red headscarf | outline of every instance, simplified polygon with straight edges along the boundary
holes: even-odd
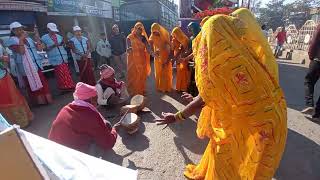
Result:
[[[115,78],[111,79],[110,78],[111,76],[115,74],[115,72],[113,68],[107,65],[103,65],[101,66],[100,67],[100,81],[104,84],[112,88],[113,89],[117,89],[121,88],[124,83],[125,82],[118,82]]]

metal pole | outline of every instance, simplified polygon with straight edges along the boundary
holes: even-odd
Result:
[[[251,0],[248,0],[248,4],[247,7],[250,11],[250,8]]]

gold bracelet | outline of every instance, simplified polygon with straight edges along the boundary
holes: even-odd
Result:
[[[179,121],[182,121],[186,119],[184,118],[182,112],[180,111],[176,113],[176,115]]]

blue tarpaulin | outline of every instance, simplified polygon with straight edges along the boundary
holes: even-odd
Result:
[[[15,21],[17,21],[25,25],[28,25],[35,24],[35,12],[19,11],[0,11],[0,25],[7,25]]]

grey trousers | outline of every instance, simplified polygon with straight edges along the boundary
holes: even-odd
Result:
[[[120,79],[124,80],[126,79],[127,71],[127,54],[125,53],[119,56],[114,55],[111,57],[113,57],[111,61],[111,65],[115,68],[116,74],[116,76]]]

